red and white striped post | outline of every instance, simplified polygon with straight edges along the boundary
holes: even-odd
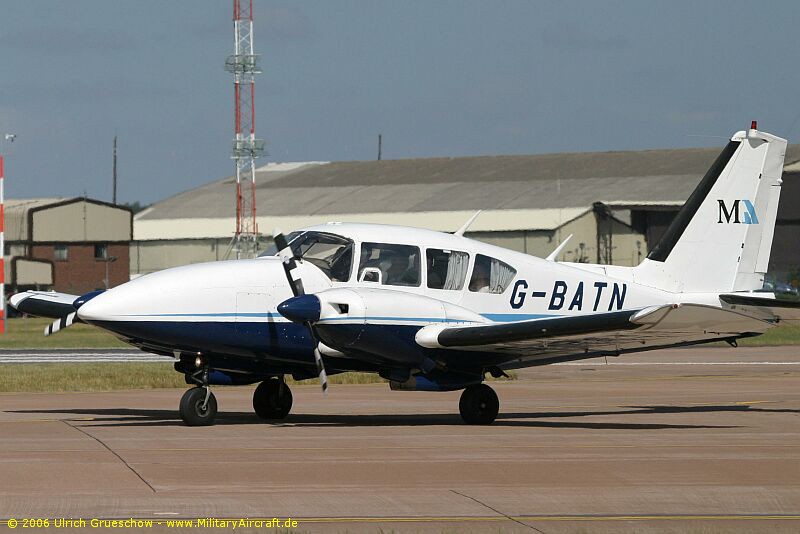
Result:
[[[4,256],[5,252],[4,235],[4,162],[2,155],[0,155],[0,334],[5,334],[6,318],[5,278],[5,273]]]

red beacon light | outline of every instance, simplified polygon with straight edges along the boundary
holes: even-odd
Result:
[[[753,130],[757,130],[757,121],[753,120],[752,122],[751,120],[751,125],[750,129]]]

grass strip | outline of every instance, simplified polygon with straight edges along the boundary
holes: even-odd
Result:
[[[174,371],[170,361],[163,363],[139,363],[135,362],[12,364],[0,365],[0,393],[25,392],[78,392],[170,388],[188,388],[183,375]],[[375,373],[348,372],[329,376],[329,382],[334,385],[345,384],[370,384],[387,382]],[[287,383],[293,385],[313,385],[319,383],[318,379],[296,381],[287,376]],[[511,379],[517,378],[512,372]]]
[[[80,323],[75,324],[46,338],[43,334],[45,326],[51,323],[52,319],[40,318],[15,318],[7,320],[7,329],[4,335],[0,335],[0,349],[28,349],[65,348],[69,349],[78,348],[133,348],[131,346],[121,341],[111,334],[96,327]]]

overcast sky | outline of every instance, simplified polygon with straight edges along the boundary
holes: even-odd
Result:
[[[384,135],[384,158],[611,150],[724,145],[724,137],[758,119],[761,128],[796,142],[800,134],[798,21],[800,1],[577,2],[569,1],[287,1],[255,0],[255,43],[265,72],[257,78],[257,134],[268,141],[269,161],[349,160],[375,159],[378,132]],[[222,66],[233,45],[230,0],[43,1],[5,2],[0,13],[0,133],[17,133],[17,141],[0,145],[6,156],[6,195],[12,197],[83,195],[110,200],[112,136],[119,135],[119,200],[150,202],[233,173],[229,155],[233,124],[233,82]]]

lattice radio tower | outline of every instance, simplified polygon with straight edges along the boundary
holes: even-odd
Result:
[[[255,160],[264,153],[264,141],[255,138],[255,75],[261,72],[259,65],[259,56],[254,53],[253,32],[253,0],[233,0],[234,46],[234,54],[226,58],[225,69],[234,75],[235,110],[234,114],[235,136],[233,143],[232,158],[235,162],[236,174],[236,225],[235,234],[226,256],[233,250],[237,259],[242,258],[254,257],[258,249],[258,231],[256,217],[255,176]]]

